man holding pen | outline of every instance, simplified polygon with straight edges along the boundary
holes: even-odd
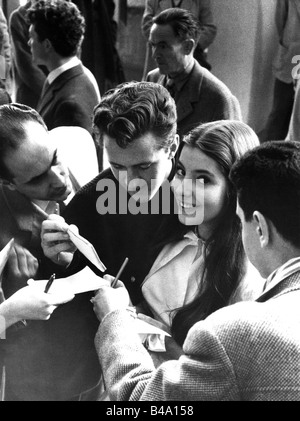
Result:
[[[70,177],[69,168],[62,160],[54,136],[48,130],[41,116],[30,107],[18,104],[8,104],[0,107],[0,117],[1,121],[0,136],[0,250],[4,247],[11,238],[15,238],[15,245],[12,249],[7,263],[0,278],[6,300],[27,284],[28,279],[48,279],[53,272],[47,263],[42,264],[43,252],[41,246],[40,234],[42,221],[51,213],[55,213],[58,203],[63,207],[66,200],[79,188],[74,177]],[[6,350],[6,401],[31,400],[35,401],[56,398],[56,390],[66,389],[66,394],[73,395],[73,391],[66,387],[65,383],[60,386],[58,381],[52,381],[54,370],[49,362],[53,353],[51,332],[47,331],[49,325],[43,321],[36,320],[29,323],[27,327],[21,330],[11,329],[7,331],[5,344]],[[67,352],[62,357],[66,363]],[[84,380],[81,386],[85,390]],[[46,299],[52,300],[50,294]]]
[[[81,189],[68,205],[63,218],[53,215],[43,222],[42,235],[42,244],[45,255],[55,263],[54,272],[68,266],[65,274],[75,273],[87,265],[95,270],[87,260],[78,251],[74,253],[74,247],[68,240],[67,230],[70,223],[77,226],[81,235],[91,242],[107,269],[108,274],[115,276],[127,256],[128,262],[121,277],[129,292],[133,305],[138,305],[143,300],[141,285],[163,245],[180,235],[186,227],[180,224],[174,209],[173,194],[168,188],[175,171],[175,156],[178,146],[176,105],[169,93],[163,86],[148,82],[130,82],[119,86],[102,97],[101,101],[94,111],[94,131],[103,145],[110,167]],[[89,364],[91,373],[97,373],[97,365],[93,365],[93,359],[87,360],[86,355],[95,356],[94,338],[98,325],[90,300],[92,293],[85,297],[81,295],[56,311],[55,318],[49,321],[50,325],[56,320],[55,329],[60,329],[60,335],[63,339],[61,345],[69,355],[69,363],[79,372],[85,373]],[[80,366],[75,364],[78,359],[82,361]]]

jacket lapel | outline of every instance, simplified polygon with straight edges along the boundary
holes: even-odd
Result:
[[[192,113],[194,109],[192,104],[199,101],[199,100],[203,77],[200,66],[195,59],[195,64],[189,79],[188,80],[180,93],[177,101],[176,101],[178,121],[179,122],[181,121]]]
[[[41,114],[48,105],[48,104],[52,102],[57,92],[61,90],[68,80],[83,74],[83,68],[81,64],[78,65],[64,72],[55,79],[53,83],[46,88],[43,96],[41,96],[39,103],[37,107],[37,111]]]
[[[20,230],[32,232],[33,228],[33,208],[31,203],[26,197],[14,190],[11,190],[2,185],[0,187],[3,198],[8,208],[16,223]]]
[[[264,302],[272,298],[275,298],[279,296],[296,290],[300,290],[300,269],[299,271],[295,273],[284,279],[268,291],[264,292],[260,295],[256,301],[259,302]]]

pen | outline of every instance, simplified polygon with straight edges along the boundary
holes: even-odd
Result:
[[[56,275],[54,274],[52,274],[48,282],[47,283],[45,288],[44,293],[48,293],[49,290],[51,286],[55,279]]]
[[[112,282],[111,287],[114,288],[115,288],[116,285],[124,269],[127,264],[129,259],[126,257],[124,261],[115,278]]]

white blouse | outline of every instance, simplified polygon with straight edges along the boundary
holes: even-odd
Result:
[[[165,246],[157,258],[142,285],[142,293],[155,319],[170,327],[173,316],[173,310],[177,309],[191,302],[197,294],[202,275],[204,259],[205,245],[202,240],[197,237],[193,231],[187,233],[181,241],[171,243]],[[248,261],[247,268],[245,276],[231,297],[230,304],[240,301],[252,300],[259,296],[264,286],[264,281],[252,264]]]

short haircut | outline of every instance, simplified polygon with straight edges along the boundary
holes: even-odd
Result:
[[[25,139],[26,135],[24,126],[28,122],[34,122],[39,124],[44,127],[47,132],[47,128],[42,118],[38,112],[31,108],[25,105],[15,103],[0,105],[0,178],[8,180],[11,180],[11,175],[5,166],[3,161],[7,152],[10,150],[17,150]]]
[[[68,57],[76,55],[81,45],[85,31],[85,19],[76,5],[70,1],[66,0],[40,0],[31,7],[26,14],[30,24],[32,24],[38,36],[39,41],[49,40],[57,53],[63,57]]]
[[[253,211],[259,211],[269,220],[270,220],[282,238],[291,243],[293,246],[300,247],[300,143],[288,141],[269,141],[249,152],[236,163],[231,170],[230,177],[236,187],[239,204],[245,216],[245,221],[251,221],[253,216]]]
[[[116,141],[119,147],[124,148],[141,136],[149,132],[158,137],[158,143],[159,149],[169,147],[173,142],[177,129],[177,115],[175,102],[165,87],[158,84],[150,82],[126,82],[107,92],[103,97],[99,105],[95,107],[93,121],[95,131],[99,131],[101,141],[105,133]]]
[[[163,25],[170,25],[172,28],[176,37],[182,41],[190,38],[194,40],[196,45],[199,41],[200,35],[200,24],[198,20],[192,13],[187,10],[178,8],[170,8],[161,12],[155,17],[153,19],[152,24]]]

